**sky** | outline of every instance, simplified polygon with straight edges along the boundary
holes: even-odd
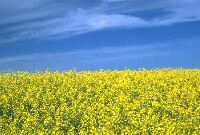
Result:
[[[76,69],[77,71],[88,70],[108,70],[139,69],[143,68],[147,69],[168,68],[200,68],[200,0],[27,0],[0,0],[0,72],[6,72],[27,71],[32,72],[49,70],[56,71],[71,70]]]

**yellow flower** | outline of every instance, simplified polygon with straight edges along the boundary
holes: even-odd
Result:
[[[14,74],[0,74],[0,132],[3,134],[87,134],[173,134],[199,134],[200,130],[200,123],[199,119],[200,109],[199,103],[200,99],[200,70],[167,69],[155,70],[150,71],[146,70],[136,71],[127,70],[121,71],[108,71],[82,72],[76,73],[75,71],[63,72],[25,73],[21,72]]]

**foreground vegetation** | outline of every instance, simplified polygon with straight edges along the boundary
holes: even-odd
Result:
[[[4,74],[0,74],[0,133],[5,134],[144,134],[200,134],[200,70],[167,69],[161,70],[149,71],[145,70],[141,71],[132,71],[128,70],[122,71],[109,71],[87,72],[82,72],[78,73],[74,72],[54,73],[50,72],[40,73],[26,73]]]

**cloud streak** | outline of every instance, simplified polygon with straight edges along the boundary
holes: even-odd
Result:
[[[0,30],[0,45],[18,41],[22,40],[35,39],[57,39],[69,37],[71,36],[85,33],[104,29],[115,28],[140,28],[149,27],[164,26],[179,23],[193,21],[200,21],[200,8],[199,10],[200,2],[197,0],[176,0],[178,1],[165,0],[161,2],[155,0],[155,4],[150,7],[144,4],[144,0],[140,1],[136,0],[133,1],[129,0],[102,0],[104,1],[94,0],[91,5],[86,5],[80,1],[58,2],[56,3],[50,0],[38,1],[40,0],[35,0],[31,2],[26,2],[17,7],[17,2],[22,2],[20,1],[11,2],[12,6],[8,6],[9,2],[6,0],[2,0],[0,3],[1,8],[0,9]],[[153,8],[158,9],[162,9],[170,13],[161,17],[157,17],[149,19],[148,20],[141,16],[134,15],[134,13],[139,11],[142,12],[148,11]],[[138,1],[139,5],[136,4]],[[125,9],[125,11],[121,11]]]
[[[17,57],[10,57],[0,58],[0,72],[21,71],[33,71],[33,69],[43,71],[48,69],[53,70],[66,70],[75,68],[78,70],[86,70],[109,69],[123,69],[126,67],[136,69],[139,67],[144,68],[162,68],[171,67],[171,63],[177,63],[173,66],[180,67],[185,67],[189,68],[194,66],[198,67],[200,60],[195,58],[200,57],[199,52],[199,39],[195,40],[196,39],[188,41],[181,41],[171,42],[163,44],[164,43],[152,44],[145,44],[133,45],[125,47],[107,47],[92,49],[85,49],[68,52],[62,53],[46,53],[16,56]],[[178,44],[179,46],[177,51],[177,47],[173,47]]]

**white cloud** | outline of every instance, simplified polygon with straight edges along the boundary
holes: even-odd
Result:
[[[102,14],[104,15],[96,15],[93,17],[89,18],[87,24],[88,22],[88,25],[94,28],[98,28],[115,27],[139,27],[147,25],[147,22],[138,17],[131,16],[127,15],[108,15]]]
[[[171,25],[177,23],[200,20],[200,12],[199,8],[200,4],[199,0],[176,0],[178,1],[165,0],[161,2],[156,1],[156,6],[151,5],[151,7],[158,8],[158,7],[170,12],[170,14],[166,14],[165,16],[153,18],[149,20],[145,20],[142,16],[137,16],[119,13],[116,9],[120,10],[125,9],[134,13],[140,9],[143,11],[149,10],[149,7],[144,4],[145,2],[140,1],[136,0],[132,1],[130,0],[126,1],[118,0],[105,0],[112,2],[117,1],[121,1],[120,4],[103,4],[97,5],[93,7],[81,8],[76,7],[72,8],[67,4],[69,3],[64,4],[52,2],[51,0],[46,0],[42,2],[38,0],[35,0],[31,2],[26,2],[18,6],[17,2],[21,2],[19,0],[12,3],[11,0],[8,0],[11,2],[11,6],[7,5],[10,3],[8,1],[2,0],[0,3],[0,23],[1,29],[0,34],[4,36],[0,36],[0,45],[5,43],[14,42],[18,40],[22,40],[36,38],[36,39],[47,38],[63,38],[75,35],[103,29],[118,27],[125,28],[132,28],[153,27],[167,25]],[[116,10],[111,11],[112,7]],[[140,5],[135,4],[140,2]],[[13,23],[12,26],[8,24]],[[73,2],[70,3],[73,5]],[[111,10],[108,12],[106,11]]]

